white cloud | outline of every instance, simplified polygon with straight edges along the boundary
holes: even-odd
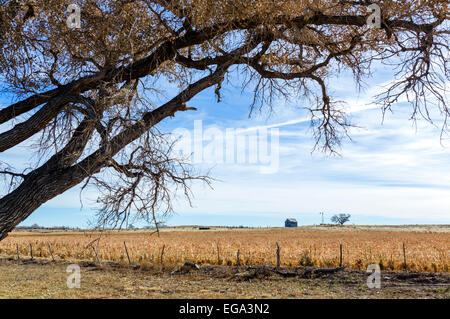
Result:
[[[252,120],[234,119],[230,117],[220,117],[202,107],[199,113],[186,113],[179,124],[191,123],[200,117],[208,122],[205,128],[212,123],[220,129],[228,127],[241,128],[245,133],[264,128],[278,128],[280,140],[280,169],[277,174],[263,175],[256,165],[227,164],[203,164],[198,166],[204,170],[213,166],[212,176],[221,181],[213,183],[214,191],[197,184],[193,187],[195,198],[191,209],[184,200],[180,199],[175,206],[178,213],[185,214],[223,215],[235,216],[244,214],[257,216],[300,213],[333,212],[344,212],[364,216],[377,216],[382,220],[389,217],[406,218],[412,222],[416,219],[445,222],[450,223],[450,195],[450,148],[441,146],[439,123],[435,127],[419,119],[416,128],[408,119],[410,115],[406,107],[398,107],[393,114],[387,113],[383,126],[381,110],[371,104],[373,95],[380,92],[380,86],[372,85],[357,95],[347,78],[333,83],[337,95],[348,103],[347,107],[354,123],[363,127],[351,129],[352,142],[346,140],[341,151],[342,157],[328,157],[320,153],[311,154],[313,141],[307,127],[310,119],[295,105],[279,107],[278,113],[268,120],[257,118]],[[45,204],[45,207],[79,208],[79,186]],[[25,157],[27,149],[22,148],[5,155],[11,159]],[[84,205],[91,206],[96,196],[95,190],[85,193]],[[191,103],[206,103],[212,99],[202,98]],[[246,148],[241,146],[237,151],[245,153]]]

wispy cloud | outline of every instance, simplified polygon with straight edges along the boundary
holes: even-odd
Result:
[[[381,111],[378,106],[371,104],[373,96],[380,92],[382,86],[388,79],[388,75],[378,73],[378,77],[363,92],[357,92],[351,84],[351,77],[344,77],[333,83],[334,97],[347,102],[346,108],[353,122],[361,127],[349,130],[353,141],[344,140],[340,157],[329,157],[321,153],[311,153],[314,143],[309,130],[310,119],[299,103],[281,104],[275,107],[273,117],[256,116],[249,120],[247,116],[248,106],[252,101],[248,94],[241,95],[234,89],[224,86],[229,93],[224,95],[224,102],[218,105],[211,90],[192,100],[189,104],[199,108],[199,112],[186,112],[162,124],[167,132],[180,127],[192,130],[195,120],[203,120],[205,129],[212,126],[239,129],[241,133],[267,129],[279,129],[279,173],[268,175],[261,174],[258,166],[245,164],[205,163],[196,166],[204,171],[212,167],[212,176],[219,180],[213,184],[214,190],[199,184],[194,184],[193,189],[195,196],[192,209],[182,198],[174,205],[179,214],[211,216],[228,215],[232,224],[233,216],[251,216],[261,218],[269,216],[282,219],[289,215],[300,216],[320,212],[347,212],[357,216],[375,216],[380,223],[389,218],[400,218],[412,224],[418,220],[430,222],[450,223],[450,195],[450,150],[446,141],[440,141],[440,115],[435,112],[436,126],[419,119],[415,126],[409,119],[410,111],[402,101],[392,114],[388,113],[383,124]],[[40,211],[51,210],[72,211],[80,206],[78,187],[44,204]],[[24,147],[12,153],[3,154],[4,158],[17,162],[24,161],[29,155]],[[85,207],[94,207],[93,201],[97,194],[92,190],[85,194]],[[241,146],[236,152],[247,152],[246,146]]]

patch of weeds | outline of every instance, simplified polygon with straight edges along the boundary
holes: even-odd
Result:
[[[300,257],[299,262],[299,266],[310,267],[314,266],[314,263],[309,252],[303,252],[301,256]]]

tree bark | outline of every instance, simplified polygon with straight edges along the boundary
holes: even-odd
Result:
[[[86,177],[79,174],[72,175],[56,171],[46,176],[38,175],[25,181],[15,190],[0,200],[0,240],[4,239],[10,231],[11,231],[41,205],[79,183]]]
[[[0,134],[0,152],[10,149],[29,138],[49,125],[50,120],[56,117],[67,103],[71,102],[71,97],[93,90],[97,90],[105,83],[120,83],[143,78],[155,71],[165,62],[172,60],[190,67],[204,70],[213,65],[218,65],[215,72],[192,84],[170,101],[155,110],[146,113],[133,125],[125,127],[120,133],[100,145],[97,150],[82,160],[80,159],[94,130],[95,120],[87,119],[83,120],[66,146],[43,165],[23,177],[23,182],[12,192],[0,199],[0,240],[6,237],[10,231],[44,203],[80,183],[86,178],[95,174],[108,165],[114,156],[129,144],[137,139],[150,128],[176,112],[189,110],[185,103],[201,91],[223,81],[224,74],[232,64],[248,64],[265,79],[311,79],[320,84],[325,107],[321,109],[330,111],[330,100],[326,94],[324,81],[312,73],[340,55],[347,55],[359,42],[354,38],[349,49],[340,52],[330,53],[324,62],[318,64],[303,72],[290,74],[269,70],[255,60],[249,59],[248,54],[260,44],[272,39],[260,37],[254,42],[223,56],[198,60],[180,56],[179,50],[203,43],[229,31],[252,30],[266,23],[265,17],[255,16],[206,26],[198,30],[187,29],[174,38],[170,37],[155,49],[149,48],[148,56],[129,65],[105,69],[62,86],[30,97],[0,110],[0,124],[5,123],[40,106],[45,104],[25,121]],[[345,15],[341,16],[328,16],[319,12],[310,17],[276,16],[272,22],[273,26],[291,24],[301,29],[308,25],[334,25],[363,26],[366,22],[366,16]],[[432,24],[416,24],[412,21],[395,19],[382,22],[389,29],[403,29],[432,35],[433,27],[443,22],[439,20]],[[330,119],[341,125],[340,118],[328,115],[324,127],[327,143],[336,136]],[[416,85],[417,81],[414,76],[408,85]],[[417,50],[421,52],[422,48],[415,48],[411,51]]]
[[[222,81],[224,75],[233,62],[229,62],[217,67],[216,71],[192,84],[175,97],[155,110],[143,114],[142,120],[131,126],[126,128],[112,139],[109,143],[77,163],[87,142],[91,137],[94,125],[92,121],[82,121],[75,132],[71,140],[63,150],[56,154],[40,167],[25,176],[24,180],[19,187],[7,195],[0,199],[0,241],[7,237],[8,233],[24,220],[34,211],[44,203],[80,183],[86,178],[97,173],[108,164],[109,160],[130,143],[136,140],[149,129],[166,118],[172,116],[178,111],[184,111],[194,109],[186,107],[186,102],[205,89]]]

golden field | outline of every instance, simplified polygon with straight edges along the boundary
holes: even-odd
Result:
[[[128,261],[124,246],[125,240],[132,264],[149,265],[161,265],[161,253],[164,246],[163,265],[177,265],[188,261],[204,264],[236,265],[238,249],[240,253],[241,265],[276,264],[276,242],[281,247],[281,265],[289,266],[339,267],[339,244],[343,246],[343,264],[352,269],[366,269],[369,264],[378,263],[383,270],[404,270],[403,242],[406,249],[406,262],[408,270],[427,272],[448,272],[449,264],[450,226],[389,227],[385,226],[352,226],[336,227],[312,226],[293,229],[276,228],[258,229],[235,229],[217,228],[201,231],[193,227],[163,229],[159,237],[147,231],[66,232],[14,232],[0,243],[0,255],[15,256],[18,245],[21,258],[30,259],[30,243],[35,258],[50,258],[48,243],[50,243],[56,261],[96,260],[94,249],[86,246],[100,236],[100,241],[95,243],[100,261],[118,262],[126,265]]]

